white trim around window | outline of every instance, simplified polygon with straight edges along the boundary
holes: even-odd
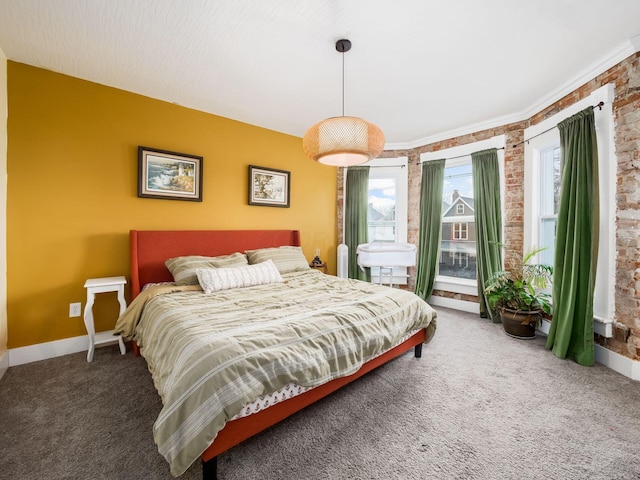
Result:
[[[379,158],[373,159],[362,166],[370,166],[369,178],[382,178],[395,177],[396,181],[396,241],[402,243],[407,243],[408,221],[408,157],[406,156],[391,158]],[[388,284],[389,280],[395,285],[406,285],[408,281],[407,267],[393,267],[390,275],[383,275],[383,283]],[[377,272],[379,268],[375,267],[372,273],[371,283],[380,283],[380,276]],[[346,168],[343,177],[343,187],[346,194]],[[343,202],[343,212],[345,208],[346,195],[344,195]],[[344,237],[344,214],[343,216],[343,239]]]
[[[425,152],[420,155],[420,162],[432,161],[444,158],[453,160],[447,160],[447,166],[452,166],[456,164],[463,164],[469,162],[472,153],[492,148],[498,149],[498,155],[500,171],[501,198],[503,199],[502,204],[502,214],[504,219],[504,157],[505,135],[500,135],[488,139],[433,152]],[[437,275],[434,285],[434,289],[439,290],[470,295],[477,295],[477,282],[473,280]],[[467,308],[461,307],[460,309],[469,311]],[[461,218],[453,219],[459,222]],[[477,303],[473,309],[476,312]],[[456,307],[448,304],[446,306]],[[466,304],[472,302],[463,302]]]
[[[537,245],[539,236],[538,222],[540,198],[539,199],[540,185],[538,171],[540,152],[554,144],[559,144],[559,133],[556,127],[558,123],[590,106],[596,105],[601,101],[605,103],[601,110],[595,109],[595,117],[598,148],[600,217],[598,264],[596,274],[596,282],[594,296],[594,306],[595,330],[604,336],[612,336],[612,325],[615,311],[615,206],[617,158],[615,152],[612,104],[614,97],[614,84],[608,84],[594,91],[591,95],[536,125],[525,130],[524,139],[532,138],[525,145],[525,158],[524,247],[525,251]],[[547,129],[552,130],[542,134]]]

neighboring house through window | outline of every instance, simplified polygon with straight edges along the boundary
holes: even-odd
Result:
[[[471,170],[471,156],[465,156],[461,158],[446,161],[445,166],[443,192],[443,203],[441,252],[439,268],[439,275],[463,279],[476,280],[476,255],[473,186],[473,180]]]
[[[490,148],[502,149],[504,145],[504,135],[489,139],[434,152],[421,153],[421,162],[445,158],[442,212],[442,228],[440,248],[440,259],[434,289],[473,296],[477,296],[476,266],[475,207],[471,160],[471,153]],[[435,305],[446,306],[477,313],[479,310],[478,303],[434,295],[428,300]],[[499,149],[498,154],[502,178],[504,153]]]

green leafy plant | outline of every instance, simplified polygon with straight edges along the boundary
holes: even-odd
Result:
[[[551,310],[550,295],[543,291],[552,281],[553,267],[545,264],[530,264],[531,259],[546,248],[534,248],[526,253],[524,257],[517,253],[512,254],[509,261],[504,270],[499,271],[490,276],[486,283],[485,293],[490,307],[494,310],[500,311],[506,309],[514,311],[533,312],[540,311],[550,314]]]

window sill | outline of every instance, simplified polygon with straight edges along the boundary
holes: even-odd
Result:
[[[477,281],[473,279],[466,279],[444,276],[437,276],[434,285],[434,290],[439,290],[463,294],[477,296],[478,293],[477,288]]]

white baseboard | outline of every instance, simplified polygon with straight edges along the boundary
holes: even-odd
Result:
[[[0,354],[0,379],[2,378],[4,374],[7,370],[9,366],[9,353],[7,349]]]
[[[87,335],[59,340],[11,349],[8,352],[8,365],[9,367],[38,361],[88,350],[88,346],[89,340]],[[112,335],[112,331],[96,333],[95,338],[96,342],[104,340],[109,338],[109,336],[113,337],[113,342],[117,342],[118,338]]]
[[[430,296],[427,301],[430,305],[435,306],[440,306],[450,308],[467,312],[471,313],[475,313],[479,314],[480,312],[478,303],[461,300],[445,297],[434,296]]]
[[[595,361],[625,376],[637,381],[640,381],[640,361],[636,361],[605,348],[597,344],[595,346]]]

